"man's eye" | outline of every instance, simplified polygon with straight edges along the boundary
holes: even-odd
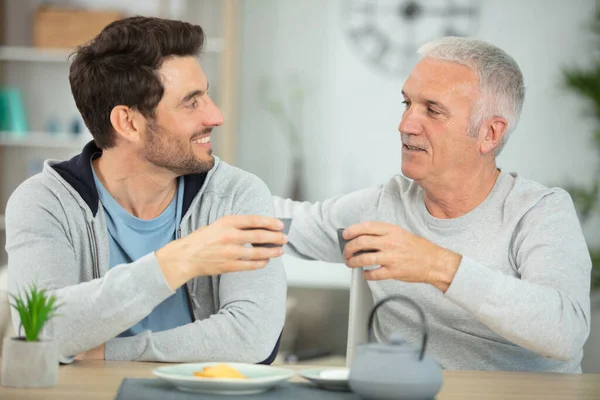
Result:
[[[431,108],[428,108],[428,111],[431,115],[436,116],[440,115],[441,113]]]

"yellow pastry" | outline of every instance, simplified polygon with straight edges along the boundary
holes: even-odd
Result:
[[[217,364],[217,365],[206,367],[201,371],[194,372],[194,376],[206,378],[226,378],[249,379],[234,368],[226,364]]]

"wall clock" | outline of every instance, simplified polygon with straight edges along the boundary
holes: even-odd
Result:
[[[445,36],[473,36],[477,32],[480,10],[480,0],[343,0],[342,9],[342,23],[344,34],[360,59],[382,72],[392,76],[405,77],[419,57],[416,53],[419,46],[430,40]]]

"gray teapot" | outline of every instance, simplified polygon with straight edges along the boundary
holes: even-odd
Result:
[[[424,313],[417,303],[405,296],[395,295],[386,298],[375,305],[370,314],[368,325],[368,342],[358,346],[356,355],[350,366],[349,385],[352,390],[364,399],[381,400],[408,400],[433,399],[442,386],[442,375],[441,368],[435,360],[429,357],[425,353],[428,336],[428,327]],[[373,338],[373,324],[375,313],[379,307],[391,300],[401,300],[410,304],[417,310],[420,315],[423,337],[420,349],[407,343],[397,334],[392,334],[388,343],[376,343]]]

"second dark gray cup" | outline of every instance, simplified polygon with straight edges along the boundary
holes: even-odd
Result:
[[[287,235],[288,234],[291,227],[292,222],[292,218],[277,218],[284,223],[284,228],[279,232],[281,232]],[[272,243],[253,243],[255,244],[251,244],[255,247],[267,247],[265,248],[281,247],[280,245]]]
[[[337,231],[338,241],[340,250],[343,254],[346,245],[349,241],[343,238],[343,233],[345,229],[346,228],[338,228]],[[363,254],[376,252],[378,250],[362,250],[355,253],[354,252],[354,256],[357,256]]]

